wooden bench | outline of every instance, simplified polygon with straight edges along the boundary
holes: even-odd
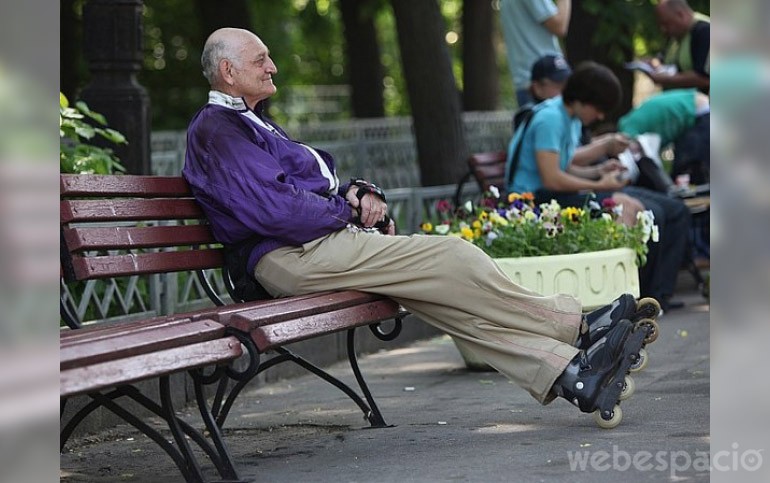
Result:
[[[73,305],[62,295],[60,307],[62,319],[68,327],[60,332],[60,395],[62,399],[61,449],[82,420],[99,407],[106,408],[154,440],[175,462],[186,481],[205,481],[204,472],[187,439],[198,445],[208,457],[223,480],[240,481],[221,432],[231,406],[248,382],[265,370],[285,361],[292,361],[339,388],[358,405],[373,428],[386,425],[358,367],[354,346],[356,327],[367,326],[382,340],[390,340],[399,334],[403,313],[395,301],[381,296],[353,291],[320,293],[279,299],[226,304],[201,271],[223,267],[223,249],[216,243],[183,177],[60,175],[61,272],[64,283],[185,271],[198,271],[198,277],[216,306],[182,314],[156,316],[117,324],[82,324]],[[348,357],[362,396],[348,385],[284,347],[290,343],[346,330]],[[196,402],[208,436],[174,414],[169,379],[170,375],[187,371],[194,385]],[[125,397],[163,419],[172,435],[174,443],[121,403]],[[89,401],[64,420],[67,398],[85,394]],[[147,380],[157,380],[159,402],[144,394],[135,383]],[[384,331],[379,322],[395,318],[393,329]],[[214,402],[208,403],[205,387],[215,386]],[[274,353],[269,359],[260,358],[267,352]]]
[[[491,186],[496,186],[501,192],[505,192],[505,185],[504,181],[505,171],[506,151],[492,151],[472,154],[468,160],[469,170],[458,183],[453,200],[455,208],[459,206],[463,203],[462,196],[463,186],[469,181],[471,177],[475,178],[482,193],[489,190]]]

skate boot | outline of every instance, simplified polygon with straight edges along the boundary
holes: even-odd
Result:
[[[619,320],[627,319],[633,322],[638,327],[645,326],[649,327],[649,334],[643,345],[653,342],[658,338],[658,325],[655,319],[659,311],[659,304],[654,298],[643,298],[638,301],[630,294],[623,294],[609,304],[584,315],[581,331],[576,346],[584,350],[589,348],[605,335]],[[640,357],[632,368],[632,372],[640,371],[648,365],[647,352],[643,347],[640,352]],[[650,318],[650,314],[656,314]]]
[[[597,424],[603,428],[615,428],[622,419],[622,412],[618,403],[631,397],[636,389],[632,378],[627,375],[631,366],[638,358],[638,353],[650,328],[644,327],[634,330],[634,326],[629,320],[621,320],[603,337],[587,350],[582,350],[568,366],[556,381],[553,387],[554,393],[568,400],[583,412],[593,412]]]
[[[585,350],[589,348],[605,335],[609,330],[615,326],[618,321],[625,319],[631,320],[636,312],[636,301],[633,295],[629,294],[623,294],[609,304],[583,315],[583,324],[581,324],[581,334],[576,345],[580,349]]]

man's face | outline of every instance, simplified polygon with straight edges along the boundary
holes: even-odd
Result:
[[[586,104],[581,102],[576,103],[575,113],[584,126],[589,126],[598,121],[604,120],[605,116],[604,112],[603,112],[596,107],[590,104]]]
[[[679,39],[685,36],[689,30],[689,26],[685,12],[665,5],[659,5],[656,11],[656,16],[659,27],[663,34],[667,36]]]
[[[273,62],[265,45],[258,37],[254,36],[246,41],[240,53],[240,61],[234,62],[231,68],[234,81],[233,89],[245,99],[246,103],[252,108],[259,102],[270,97],[275,94],[277,90],[272,80],[272,75],[277,73],[277,68]]]
[[[545,79],[537,80],[532,82],[532,91],[535,98],[539,100],[546,100],[561,95],[562,92],[566,84],[566,80],[561,82],[556,82],[546,78]]]

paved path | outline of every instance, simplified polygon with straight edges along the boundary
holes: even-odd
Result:
[[[705,454],[709,449],[709,306],[695,292],[682,296],[688,305],[661,318],[661,338],[649,347],[651,365],[636,378],[637,394],[623,405],[624,419],[620,426],[612,430],[598,429],[590,415],[583,414],[561,399],[543,408],[522,390],[496,373],[468,373],[450,339],[442,337],[365,357],[361,364],[390,428],[365,430],[361,413],[336,390],[314,378],[303,377],[261,387],[241,396],[226,426],[227,440],[243,476],[262,482],[421,482],[444,481],[491,482],[528,481],[539,482],[708,481]],[[61,458],[62,482],[96,482],[119,481],[164,482],[179,481],[178,473],[168,457],[144,437],[123,428],[78,441]],[[344,363],[333,365],[332,372],[350,380],[349,370]],[[583,456],[584,471],[575,455]]]

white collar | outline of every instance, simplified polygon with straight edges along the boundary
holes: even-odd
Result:
[[[233,97],[220,91],[212,90],[209,93],[209,104],[217,105],[239,111],[249,110],[247,105],[242,97]]]

